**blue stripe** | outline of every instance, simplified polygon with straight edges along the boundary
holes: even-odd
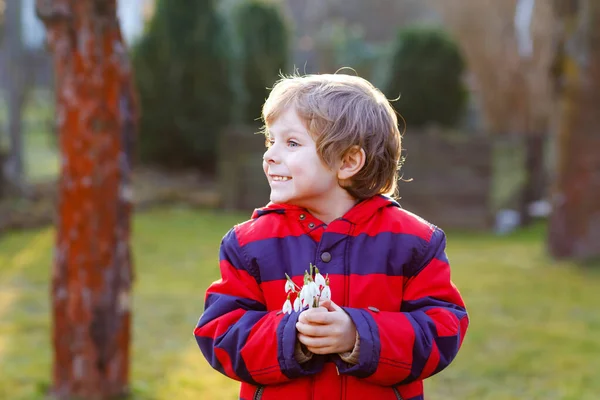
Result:
[[[444,262],[449,263],[447,255],[445,252],[446,244],[446,237],[444,232],[440,229],[436,228],[433,233],[428,244],[424,247],[423,252],[421,256],[421,260],[420,265],[415,266],[416,270],[413,271],[412,276],[416,275],[430,263],[433,259],[437,259]]]
[[[370,313],[363,309],[350,308],[344,307],[344,311],[350,316],[356,327],[360,340],[359,363],[355,365],[351,365],[338,358],[334,359],[340,373],[354,376],[360,378],[366,378],[374,374],[377,369],[379,362],[381,344],[378,327],[375,321]]]
[[[433,339],[434,341],[433,333],[436,332],[436,328],[435,324],[431,318],[421,311],[411,313],[407,313],[406,315],[412,326],[415,336],[412,355],[413,359],[411,373],[401,384],[404,384],[412,382],[420,376],[431,354]]]
[[[466,314],[466,309],[456,304],[451,303],[431,297],[424,297],[417,300],[407,301],[403,301],[401,307],[401,312],[409,312],[420,311],[425,312],[431,309],[439,308],[443,308],[449,310],[455,314],[460,321]]]
[[[412,272],[414,261],[418,259],[418,255],[420,251],[427,243],[427,241],[415,235],[403,233],[396,233],[384,232],[373,236],[363,234],[350,239],[348,259],[352,262],[351,273],[360,275],[379,274],[385,274],[389,276],[412,276]]]
[[[364,234],[354,237],[333,233],[324,233],[320,243],[316,243],[307,235],[273,238],[256,241],[244,245],[243,250],[249,257],[251,263],[255,263],[259,271],[261,282],[285,279],[285,272],[292,276],[302,276],[309,267],[309,262],[317,265],[323,274],[335,274],[344,275],[348,273],[360,275],[381,274],[392,276],[412,276],[415,269],[414,261],[422,259],[423,248],[427,245],[427,241],[414,235],[385,232],[374,236]],[[320,258],[320,254],[325,251],[331,253],[331,262],[325,263]]]
[[[437,337],[436,341],[440,354],[440,360],[437,367],[431,375],[434,375],[441,371],[449,365],[456,356],[459,350],[460,332],[456,336],[442,337]]]
[[[286,271],[291,276],[302,276],[305,270],[309,270],[309,263],[315,263],[317,244],[309,235],[296,236],[298,237],[273,238],[256,241],[244,245],[243,249],[250,259],[250,262],[256,264],[259,271],[261,282],[284,279]]]
[[[213,345],[214,341],[211,337],[203,337],[195,336],[198,345],[200,349],[204,356],[213,368],[222,374],[228,376],[225,372],[223,367],[217,358],[215,354]]]
[[[215,339],[214,346],[225,350],[229,355],[235,372],[243,381],[257,384],[252,378],[248,370],[241,354],[241,350],[245,345],[251,330],[268,312],[251,311],[247,311],[237,322],[231,325],[227,331]]]
[[[230,264],[237,269],[246,271],[260,283],[260,275],[257,266],[253,263],[248,263],[240,246],[234,229],[233,228],[222,238],[219,254],[219,260],[221,261],[225,260]]]
[[[251,299],[238,297],[219,293],[211,293],[208,297],[205,304],[205,310],[198,323],[198,327],[202,327],[211,321],[226,314],[239,309],[259,311],[266,311],[266,305]]]

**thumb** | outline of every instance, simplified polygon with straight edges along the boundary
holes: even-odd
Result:
[[[330,299],[325,299],[321,301],[320,300],[319,306],[322,307],[326,308],[329,311],[339,311],[342,309]]]

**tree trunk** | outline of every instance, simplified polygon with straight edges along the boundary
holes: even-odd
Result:
[[[132,147],[137,127],[137,114],[129,62],[116,15],[116,0],[37,0],[37,13],[47,27],[49,45],[53,54],[56,77],[56,105],[59,145],[62,157],[60,176],[56,252],[52,281],[53,341],[54,349],[52,394],[60,399],[76,398],[105,399],[128,393],[130,328],[130,298],[133,275],[129,241],[130,232]]]
[[[548,242],[550,253],[557,258],[569,258],[583,260],[600,256],[600,117],[600,105],[600,3],[596,0],[556,0],[555,7],[562,31],[562,79],[560,114],[557,130],[557,145],[558,159],[555,185],[553,189],[553,211],[550,221]]]
[[[7,88],[8,122],[8,129],[10,146],[5,168],[7,183],[19,191],[24,190],[23,135],[22,124],[24,107],[26,96],[26,73],[28,66],[24,59],[25,54],[22,39],[22,27],[21,18],[22,4],[18,1],[8,1],[6,5],[5,30],[6,30],[5,38],[7,45],[6,69],[8,73]]]
[[[534,133],[529,132],[524,136],[525,148],[524,171],[525,177],[521,191],[520,207],[521,223],[524,226],[528,226],[533,222],[533,218],[530,212],[530,206],[533,202],[544,199],[546,195],[545,145],[546,134]]]

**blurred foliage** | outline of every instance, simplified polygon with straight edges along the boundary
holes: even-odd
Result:
[[[197,167],[206,172],[214,172],[217,155],[217,139],[221,130],[230,120],[234,95],[230,79],[232,58],[231,39],[222,16],[216,10],[213,0],[159,0],[156,11],[144,36],[133,50],[133,62],[141,108],[141,138],[139,146],[142,161],[151,164],[158,164],[169,167]]]
[[[447,33],[439,28],[423,26],[410,26],[399,31],[394,47],[391,65],[389,82],[387,86],[386,95],[392,99],[401,98],[394,103],[397,110],[403,117],[409,127],[422,126],[429,123],[436,123],[442,126],[449,127],[455,126],[464,114],[467,105],[468,95],[462,79],[465,68],[465,64],[457,44],[449,37]]]
[[[233,12],[233,21],[238,34],[239,46],[240,73],[244,90],[242,117],[245,123],[254,123],[260,117],[263,103],[268,95],[269,89],[278,78],[280,73],[284,73],[286,68],[289,55],[290,40],[289,29],[278,5],[262,0],[248,0],[239,4]]]
[[[365,38],[365,28],[358,24],[350,24],[343,19],[335,18],[322,26],[315,35],[316,45],[319,54],[320,68],[324,71],[335,72],[342,68],[339,72],[353,74],[352,69],[358,75],[370,81],[378,87],[383,83],[382,77],[387,76],[390,49],[388,43],[376,43],[368,42]]]

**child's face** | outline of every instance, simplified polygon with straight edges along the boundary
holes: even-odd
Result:
[[[317,154],[315,142],[310,135],[293,107],[289,107],[286,111],[281,114],[268,129],[270,146],[265,153],[263,159],[263,168],[271,188],[270,200],[275,203],[284,203],[296,205],[310,209],[321,208],[331,201],[335,201],[336,197],[347,195],[338,183],[337,174],[326,165]]]

